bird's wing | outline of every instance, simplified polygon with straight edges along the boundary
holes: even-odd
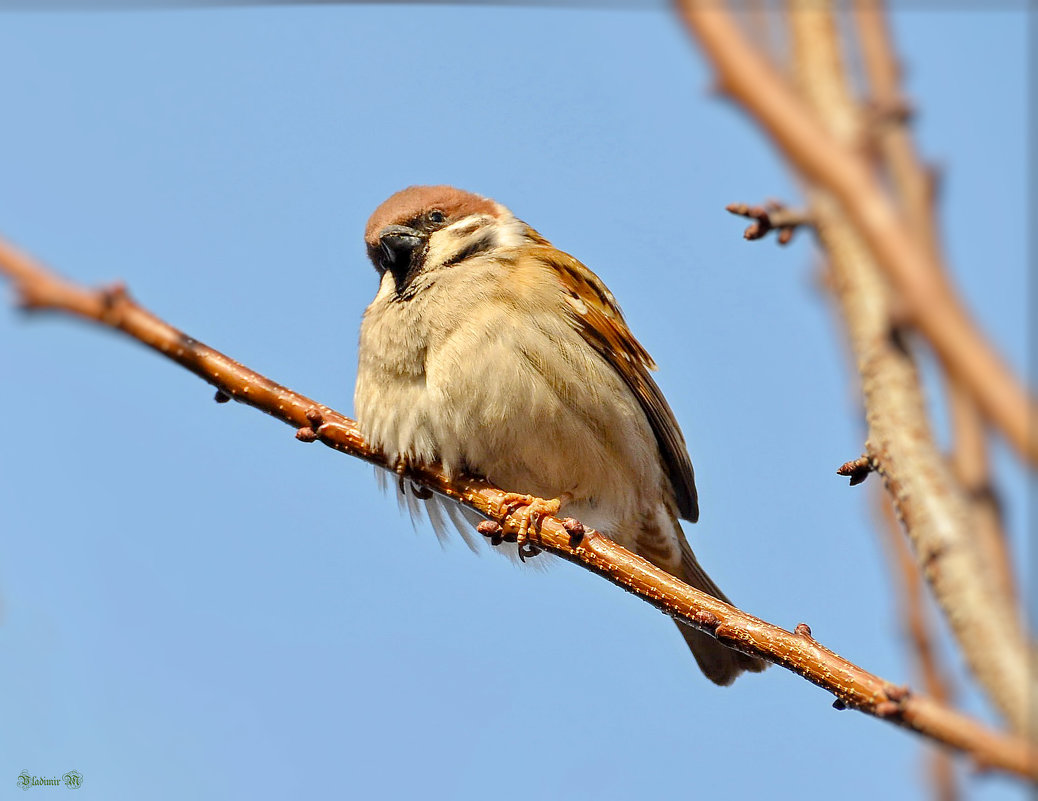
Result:
[[[693,469],[683,436],[672,411],[650,373],[657,365],[631,333],[613,296],[598,277],[572,256],[546,245],[536,247],[537,257],[557,271],[565,290],[573,324],[586,341],[619,373],[636,397],[654,432],[665,469],[673,487],[681,518],[694,522],[698,519],[698,502]]]

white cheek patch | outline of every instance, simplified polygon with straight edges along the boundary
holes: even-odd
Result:
[[[499,242],[498,227],[492,219],[484,215],[482,216],[465,218],[431,235],[425,259],[426,269],[435,268],[458,260],[460,256],[477,245],[486,242],[490,236],[490,248],[496,248]]]
[[[434,270],[445,265],[451,265],[462,259],[492,251],[498,251],[519,248],[528,242],[526,225],[502,208],[502,214],[497,217],[489,215],[475,215],[464,218],[439,231],[435,232],[430,236],[425,257],[425,270]]]
[[[458,246],[456,239],[449,232],[449,228],[432,234],[429,239],[424,263],[425,269],[437,267],[445,261]]]

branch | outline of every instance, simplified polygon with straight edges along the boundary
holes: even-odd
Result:
[[[907,113],[909,106],[900,90],[900,68],[895,57],[882,7],[877,3],[854,5],[853,12],[871,99],[871,107],[880,113],[874,114],[867,136],[876,139],[895,185],[902,213],[909,228],[914,233],[932,261],[941,262],[941,249],[933,214],[935,190],[933,172],[922,169],[907,129],[911,114]]]
[[[1038,465],[1038,439],[1029,425],[1034,406],[1025,389],[977,329],[935,260],[917,241],[888,200],[863,155],[854,146],[842,142],[825,127],[777,71],[743,38],[728,12],[719,4],[690,0],[675,0],[688,28],[714,66],[721,88],[756,119],[807,181],[827,190],[858,230],[869,252],[904,298],[916,324],[932,344],[948,373],[963,382],[985,415],[998,426],[1025,460]]]
[[[949,407],[954,435],[952,461],[954,473],[965,491],[973,519],[975,536],[987,574],[1012,610],[1018,609],[1017,592],[1007,540],[989,470],[984,422],[972,396],[956,377],[951,376],[948,383]],[[876,141],[882,165],[889,174],[908,225],[933,260],[941,261],[941,252],[936,215],[933,170],[924,167],[916,151],[907,126],[909,115],[888,115],[870,127],[870,134]],[[882,7],[877,3],[859,3],[852,6],[873,108],[890,110],[908,108],[900,87],[900,70]]]
[[[925,691],[935,700],[943,704],[950,704],[952,695],[950,687],[940,668],[931,632],[931,621],[927,613],[923,588],[915,561],[905,541],[890,499],[877,492],[875,496],[883,519],[879,526],[887,533],[884,539],[891,562],[900,599],[897,609],[905,610],[905,617],[902,623],[907,637],[912,647],[917,674]],[[930,769],[937,801],[954,801],[958,796],[954,766],[947,751],[934,748],[929,755]]]
[[[1000,734],[925,697],[917,696],[866,671],[817,643],[804,623],[790,633],[690,587],[578,522],[545,517],[529,535],[533,544],[580,565],[636,595],[667,614],[709,634],[729,646],[780,665],[835,695],[837,708],[852,708],[895,724],[970,755],[980,765],[1038,780],[1038,753],[1022,738]],[[383,455],[366,445],[353,421],[328,407],[280,385],[182,333],[135,303],[124,289],[90,291],[63,280],[0,239],[0,272],[10,276],[25,308],[70,313],[120,331],[168,357],[215,387],[218,395],[245,403],[295,427],[300,440],[316,442],[381,466],[391,467]],[[424,486],[488,516],[493,524],[480,528],[488,536],[514,535],[518,526],[517,513],[503,514],[505,493],[477,478],[457,478],[452,481],[435,465],[407,467],[405,475]]]
[[[976,542],[988,579],[1002,596],[1010,614],[1023,626],[1019,613],[1020,607],[1008,537],[1004,528],[1000,499],[990,476],[984,428],[973,400],[956,381],[950,381],[948,387],[949,405],[953,434],[952,468],[969,502]]]
[[[868,431],[866,450],[869,464],[882,476],[913,546],[919,563],[974,675],[1011,726],[1019,733],[1028,730],[1030,693],[1029,654],[1025,637],[988,579],[973,541],[967,504],[932,436],[926,414],[922,390],[913,360],[892,326],[892,302],[888,286],[853,223],[825,189],[807,187],[818,235],[831,261],[833,284],[861,376]],[[860,116],[846,84],[836,25],[831,13],[823,5],[789,14],[795,70],[810,112],[823,118],[833,136],[848,140],[860,138]]]

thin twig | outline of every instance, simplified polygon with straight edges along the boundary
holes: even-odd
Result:
[[[762,206],[752,206],[742,203],[732,203],[726,206],[726,210],[733,214],[754,220],[754,222],[744,230],[744,238],[748,240],[756,240],[764,238],[770,231],[775,231],[778,244],[785,245],[791,241],[795,230],[799,227],[812,224],[808,214],[801,210],[790,209],[780,203],[771,201]]]
[[[720,88],[756,118],[790,162],[806,180],[827,190],[854,224],[871,254],[903,297],[915,323],[930,341],[949,374],[956,376],[967,387],[986,416],[999,427],[1016,450],[1032,464],[1038,464],[1038,437],[1030,424],[1035,407],[1024,386],[982,336],[936,262],[915,239],[884,192],[859,149],[834,137],[788,84],[744,38],[728,12],[719,3],[705,3],[700,0],[675,0],[686,24],[714,66]]]
[[[547,517],[529,534],[533,544],[589,569],[667,613],[719,639],[727,645],[785,667],[834,694],[839,707],[857,709],[969,754],[977,763],[1038,780],[1038,754],[1026,740],[996,732],[967,717],[865,671],[816,642],[804,624],[791,633],[692,588],[578,522]],[[71,313],[120,331],[166,356],[211,384],[222,395],[254,407],[296,428],[303,440],[315,441],[370,462],[389,467],[385,457],[366,445],[353,421],[328,407],[281,386],[177,330],[136,304],[124,289],[91,291],[67,282],[0,240],[0,272],[10,275],[25,307]],[[500,514],[505,493],[476,478],[449,479],[437,466],[408,466],[406,475],[423,486],[464,504],[487,516],[506,533],[517,530],[516,514]]]

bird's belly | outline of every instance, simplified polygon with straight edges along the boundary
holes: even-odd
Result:
[[[520,349],[511,342],[489,340],[467,357],[438,359],[448,370],[428,374],[428,424],[436,428],[437,451],[447,469],[476,472],[503,489],[549,498],[567,496],[569,500],[563,511],[575,515],[578,509],[586,523],[604,530],[638,510],[640,491],[661,481],[657,443],[635,398],[614,371],[597,369],[595,353],[583,361],[561,360],[556,352],[557,338],[530,336]]]

